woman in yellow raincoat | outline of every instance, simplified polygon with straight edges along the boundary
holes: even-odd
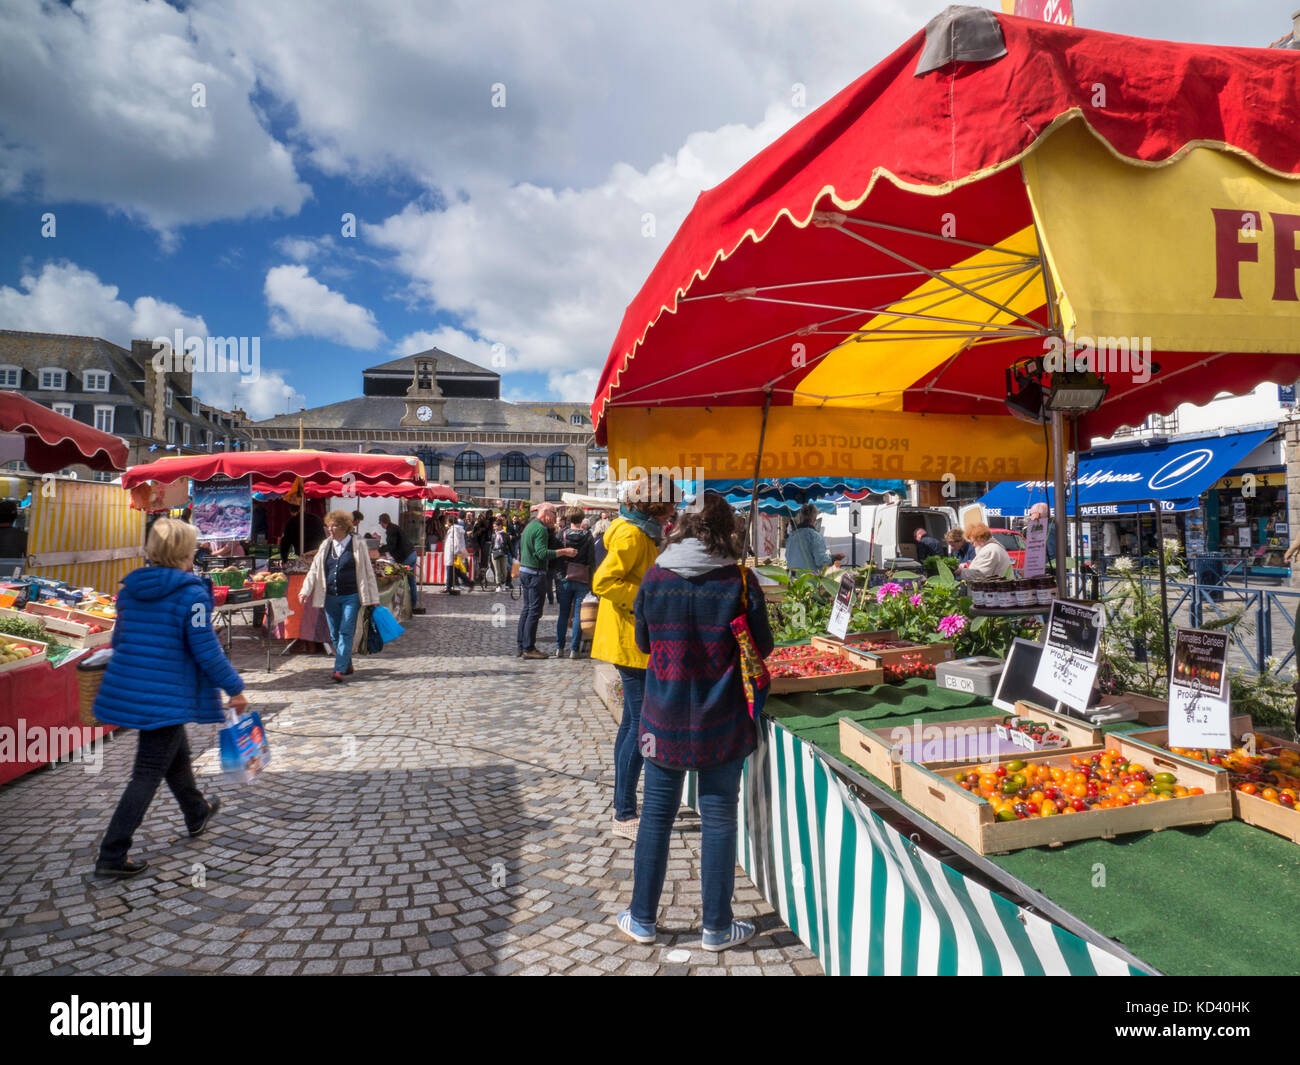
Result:
[[[639,748],[640,716],[648,657],[636,646],[633,607],[644,574],[655,561],[662,536],[662,523],[674,514],[673,502],[628,502],[620,505],[620,516],[608,528],[603,536],[607,553],[592,579],[592,591],[600,601],[590,657],[613,663],[620,675],[623,693],[623,714],[615,742],[615,766],[614,833],[635,840],[638,823],[637,790],[643,763]]]

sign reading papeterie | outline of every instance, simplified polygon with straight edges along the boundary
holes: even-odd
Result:
[[[840,584],[828,624],[827,629],[830,634],[842,639],[846,637],[852,614],[852,601],[856,583],[855,575],[851,572],[847,572],[841,578]]]
[[[1088,706],[1099,665],[1099,648],[1103,616],[1101,606],[1056,599],[1052,605],[1044,647],[1033,682],[1034,687],[1053,696],[1069,707],[1083,709]]]
[[[1224,632],[1187,629],[1177,629],[1170,687],[1169,740],[1171,746],[1229,749],[1233,746],[1230,735],[1230,693],[1226,664],[1228,637]]]

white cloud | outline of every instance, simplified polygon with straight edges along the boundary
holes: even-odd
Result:
[[[364,350],[374,349],[386,338],[375,322],[375,314],[360,305],[349,303],[344,296],[313,279],[304,265],[282,265],[269,270],[265,279],[264,292],[271,311],[270,325],[273,333],[281,337],[312,336]]]
[[[257,83],[252,64],[214,35],[196,34],[191,16],[170,5],[144,0],[88,0],[68,6],[30,1],[0,5],[0,40],[5,40],[5,61],[0,67],[4,136],[0,141],[0,188],[12,191],[21,183],[43,200],[102,203],[119,209],[166,234],[180,224],[276,212],[296,213],[310,192],[297,178],[290,152],[264,129],[252,98]],[[195,86],[203,85],[205,107],[195,107]]]
[[[206,336],[208,329],[202,317],[187,314],[174,304],[143,296],[130,303],[119,298],[117,286],[106,284],[94,273],[69,262],[47,262],[38,274],[24,273],[17,289],[6,286],[0,287],[0,320],[9,328],[24,330],[100,337],[129,348],[131,340],[173,335],[178,327],[187,335]]]
[[[276,371],[263,371],[257,380],[231,375],[195,374],[195,391],[205,403],[231,410],[232,392],[234,388],[234,405],[244,410],[252,420],[261,420],[296,410],[305,405],[304,396],[285,381],[283,373]]]
[[[591,188],[556,190],[529,184],[498,188],[494,193],[434,210],[411,205],[377,225],[362,225],[362,235],[372,244],[395,253],[397,267],[410,278],[413,290],[432,305],[458,315],[465,331],[488,345],[504,344],[508,354],[503,370],[541,371],[552,375],[552,387],[572,399],[588,380],[594,393],[595,375],[605,359],[624,310],[701,190],[714,184],[787,129],[799,117],[792,109],[775,107],[757,127],[733,126],[691,136],[680,150],[642,172],[623,163],[613,168],[602,184]]]

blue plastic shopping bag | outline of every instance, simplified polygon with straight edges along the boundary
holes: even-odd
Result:
[[[228,723],[219,732],[219,748],[222,772],[227,778],[240,783],[250,783],[271,760],[269,745],[258,712],[251,711]]]
[[[377,628],[382,639],[386,645],[404,634],[404,630],[391,612],[385,606],[376,606],[373,611],[372,619]]]

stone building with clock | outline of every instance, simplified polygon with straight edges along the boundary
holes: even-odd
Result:
[[[435,348],[370,367],[362,372],[362,396],[242,426],[257,448],[298,447],[300,423],[304,447],[323,450],[415,455],[424,461],[429,478],[454,487],[462,500],[559,500],[563,492],[588,492],[588,450],[594,444],[591,426],[562,422],[500,398],[500,374]]]

